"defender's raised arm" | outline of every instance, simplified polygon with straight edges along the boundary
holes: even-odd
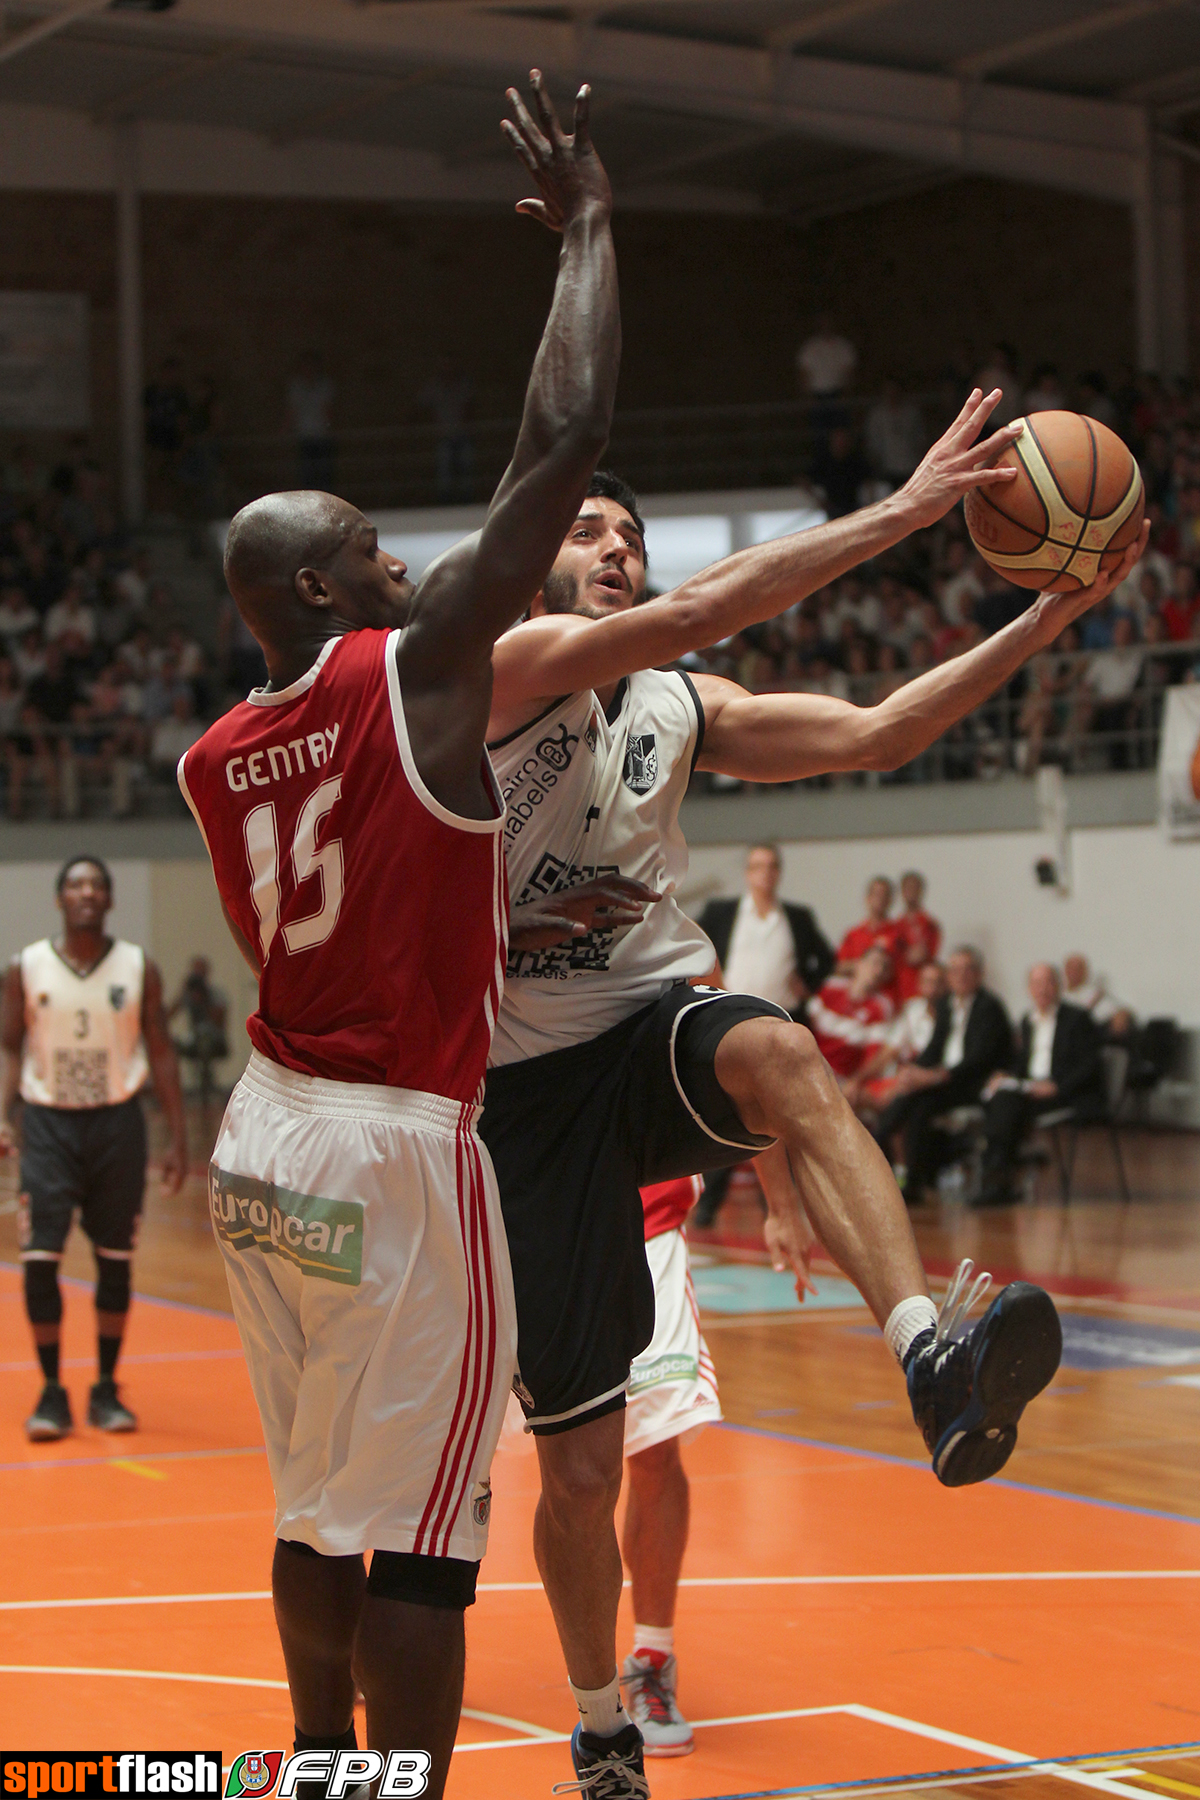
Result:
[[[538,71],[531,74],[536,123],[514,88],[507,91],[516,119],[503,121],[507,136],[537,184],[540,197],[521,200],[517,209],[562,235],[563,244],[554,298],[530,380],[514,456],[497,489],[481,532],[440,559],[416,589],[402,672],[407,683],[440,683],[490,656],[493,641],[521,614],[538,590],[577,511],[609,433],[620,356],[620,324],[616,267],[610,227],[611,199],[608,180],[588,134],[589,87],[582,87],[576,102],[573,135],[563,133]]]

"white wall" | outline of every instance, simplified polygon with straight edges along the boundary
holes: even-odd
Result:
[[[1200,843],[1169,844],[1156,825],[1079,830],[1071,833],[1072,887],[1068,898],[1035,884],[1033,862],[1047,851],[1047,839],[1038,833],[991,832],[967,835],[828,841],[784,845],[783,896],[812,906],[826,935],[834,941],[863,914],[862,892],[873,873],[896,876],[911,866],[927,875],[929,908],[943,923],[949,945],[962,941],[978,944],[988,962],[988,980],[1016,1012],[1023,1008],[1026,969],[1036,960],[1059,960],[1069,951],[1083,951],[1117,994],[1143,1015],[1172,1014],[1186,1027],[1200,1024]],[[740,892],[741,847],[695,848],[683,900],[693,912],[711,895]]]

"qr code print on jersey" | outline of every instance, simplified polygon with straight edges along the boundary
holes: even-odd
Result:
[[[108,1051],[103,1048],[85,1050],[55,1049],[53,1063],[54,1105],[67,1108],[93,1107],[107,1104],[109,1096],[108,1069]]]

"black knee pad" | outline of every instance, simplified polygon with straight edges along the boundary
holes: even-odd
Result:
[[[118,1258],[97,1253],[97,1282],[95,1294],[95,1305],[98,1312],[120,1314],[127,1313],[130,1303],[131,1281],[131,1266],[128,1258]]]
[[[479,1563],[453,1558],[375,1550],[367,1581],[367,1593],[377,1597],[450,1610],[462,1610],[474,1604]]]
[[[34,1324],[55,1324],[60,1323],[63,1309],[58,1277],[58,1260],[30,1260],[23,1264],[25,1304],[29,1321]]]

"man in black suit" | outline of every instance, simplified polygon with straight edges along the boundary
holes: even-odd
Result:
[[[777,892],[782,873],[782,855],[775,844],[756,844],[749,849],[745,867],[745,892],[741,899],[713,899],[706,904],[698,922],[714,944],[726,986],[735,991],[748,991],[777,1002],[798,1017],[806,999],[820,988],[834,966],[834,951],[819,928],[811,908],[777,900]]]
[[[1101,1115],[1105,1102],[1099,1031],[1086,1010],[1062,1001],[1060,979],[1054,966],[1042,963],[1031,969],[1028,984],[1032,1008],[1021,1020],[1011,1072],[994,1075],[984,1087],[986,1143],[982,1190],[976,1205],[1004,1205],[1013,1199],[1013,1175],[1020,1143],[1042,1113],[1069,1106],[1084,1117]]]
[[[777,900],[777,892],[782,872],[782,856],[776,844],[758,844],[749,848],[745,868],[745,891],[740,900],[720,899],[708,901],[698,922],[713,942],[725,985],[733,991],[749,992],[779,1004],[799,1020],[808,997],[819,990],[834,965],[834,953],[809,908]],[[706,1174],[703,1195],[696,1210],[695,1223],[710,1226],[726,1194],[732,1170],[726,1167]]]
[[[944,1162],[950,1141],[946,1133],[936,1130],[932,1121],[955,1108],[976,1103],[991,1073],[1008,1068],[1012,1058],[1012,1026],[1002,1000],[982,986],[983,961],[979,951],[966,946],[954,950],[947,962],[948,993],[939,1001],[933,1035],[924,1052],[898,1076],[898,1091],[881,1116],[874,1133],[887,1154],[894,1135],[903,1133],[905,1167],[904,1196],[909,1205],[919,1202]]]

